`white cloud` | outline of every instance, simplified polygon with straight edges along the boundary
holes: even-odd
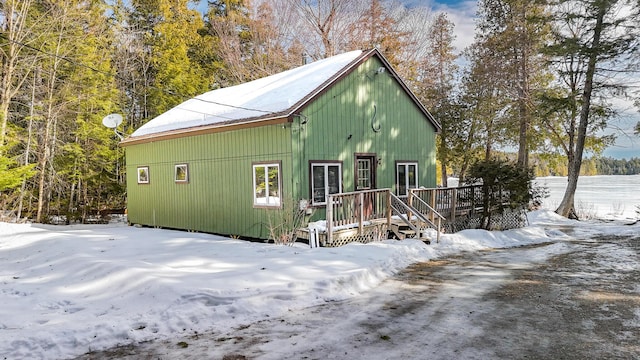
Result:
[[[439,13],[444,12],[455,25],[454,32],[456,36],[454,43],[456,50],[460,52],[473,43],[475,31],[475,22],[477,7],[477,1],[464,1],[452,6],[445,4],[434,3],[433,7],[434,13]]]

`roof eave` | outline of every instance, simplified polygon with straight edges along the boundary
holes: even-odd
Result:
[[[290,118],[288,114],[280,113],[265,116],[243,119],[224,122],[195,127],[167,131],[132,137],[128,137],[120,142],[120,146],[123,147],[145,143],[167,140],[191,136],[208,134],[249,128],[262,126],[275,125],[290,122]]]

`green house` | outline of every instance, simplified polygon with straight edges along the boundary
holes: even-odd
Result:
[[[126,150],[128,207],[128,219],[131,224],[180,229],[264,239],[269,238],[269,212],[279,211],[287,201],[314,209],[314,219],[323,219],[327,194],[389,187],[398,196],[405,196],[409,187],[436,187],[436,135],[440,127],[377,49],[364,51],[353,51],[318,61],[274,75],[236,86],[215,90],[188,100],[145,124],[120,143]]]

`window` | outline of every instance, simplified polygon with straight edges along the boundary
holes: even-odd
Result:
[[[416,162],[396,162],[396,192],[398,196],[408,196],[408,190],[418,187],[417,175],[417,171],[418,165]]]
[[[137,170],[137,183],[140,184],[148,184],[150,179],[149,176],[149,167],[138,167]]]
[[[376,166],[377,162],[376,158],[376,154],[368,153],[354,153],[355,166],[354,173],[355,177],[354,190],[358,191],[374,189],[376,188]]]
[[[326,196],[332,194],[340,193],[342,190],[342,167],[341,163],[311,163],[311,179],[312,201],[312,205],[326,205]]]
[[[372,168],[370,159],[357,159],[357,189],[362,190],[371,189],[371,168]]]
[[[253,164],[253,179],[254,197],[253,195],[254,206],[259,207],[280,207],[281,203],[280,167],[280,163],[261,163],[259,164]]]
[[[174,179],[176,183],[188,183],[189,179],[188,174],[188,165],[186,164],[179,164],[175,165],[175,174]]]

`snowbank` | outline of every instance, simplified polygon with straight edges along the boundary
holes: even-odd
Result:
[[[523,229],[496,232],[469,230],[442,236],[440,243],[428,245],[416,240],[388,241],[366,244],[351,244],[338,248],[310,248],[300,245],[290,247],[236,240],[212,235],[117,225],[87,225],[53,226],[0,223],[0,299],[3,305],[0,309],[1,354],[10,359],[58,358],[73,357],[91,350],[215,329],[222,331],[232,327],[285,313],[289,310],[352,297],[372,288],[410,264],[462,252],[549,242],[567,235],[543,229],[548,224],[574,224],[548,211],[530,213],[531,226]]]

